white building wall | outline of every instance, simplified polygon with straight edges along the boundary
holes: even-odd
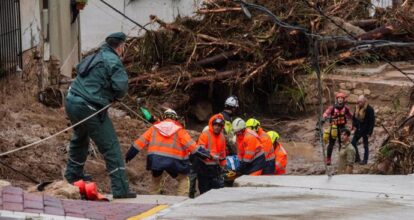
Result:
[[[371,2],[375,7],[379,7],[383,8],[392,7],[393,5],[393,1],[391,0],[371,0]]]
[[[139,27],[138,27],[108,7],[99,0],[89,0],[87,5],[84,10],[81,11],[81,44],[82,52],[85,52],[97,47],[102,43],[107,35],[113,32],[122,31],[129,36],[137,36],[144,33],[143,31],[139,31]],[[203,0],[104,0],[140,24],[145,25],[150,21],[149,16],[154,15],[167,22],[171,22],[178,16],[192,16],[195,9],[199,7],[202,1]],[[149,25],[147,29],[153,29],[158,27],[158,25]]]
[[[41,28],[40,9],[40,4],[39,0],[24,0],[20,2],[21,23],[22,43],[22,51],[25,51],[34,47],[38,45],[40,41]]]

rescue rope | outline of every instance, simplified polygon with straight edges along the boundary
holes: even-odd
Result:
[[[11,150],[6,152],[0,153],[0,157],[8,155],[21,150],[31,147],[50,139],[59,135],[81,124],[100,113],[108,108],[113,104],[111,103],[94,113],[82,120],[73,125],[62,130],[52,135],[37,141],[21,147]]]

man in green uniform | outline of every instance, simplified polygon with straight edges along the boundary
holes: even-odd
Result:
[[[340,150],[339,155],[338,172],[336,173],[341,174],[352,174],[353,172],[353,167],[355,162],[356,152],[354,147],[350,141],[350,131],[346,128],[345,128],[341,130],[341,141],[343,142],[343,146]]]
[[[126,36],[123,32],[110,34],[106,39],[106,43],[94,54],[90,55],[83,59],[77,67],[77,76],[69,89],[65,105],[66,112],[72,124],[74,124],[95,113],[111,103],[122,98],[127,93],[128,87],[128,76],[120,59],[124,51]],[[136,193],[130,192],[125,172],[125,167],[123,159],[121,155],[120,145],[111,120],[107,114],[107,108],[105,110],[74,128],[74,132],[70,142],[69,157],[65,174],[65,178],[71,183],[80,179],[85,179],[83,168],[88,155],[89,141],[89,137],[93,140],[106,161],[107,170],[111,179],[111,187],[114,198],[136,198]]]

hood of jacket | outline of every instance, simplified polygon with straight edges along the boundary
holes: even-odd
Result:
[[[213,115],[212,117],[210,117],[208,125],[209,130],[211,133],[212,134],[217,135],[219,134],[214,134],[213,127],[213,121],[217,119],[221,119],[223,120],[223,124],[224,122],[224,118],[222,114],[217,114]],[[223,126],[221,130],[222,132],[224,128],[224,127],[224,123],[223,125]]]
[[[154,125],[155,129],[157,129],[161,135],[166,136],[164,137],[169,137],[173,135],[177,132],[183,127],[178,124],[178,123],[170,119],[167,119],[163,121]]]

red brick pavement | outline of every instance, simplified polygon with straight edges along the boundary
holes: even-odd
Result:
[[[8,186],[3,188],[0,193],[0,210],[16,211],[20,212],[37,213],[42,213],[52,215],[66,216],[86,218],[97,219],[103,219],[101,220],[109,219],[113,220],[122,219],[137,215],[150,209],[157,205],[143,204],[131,204],[119,203],[99,202],[79,200],[64,200],[45,195],[41,195],[24,193],[22,189],[16,187]]]

